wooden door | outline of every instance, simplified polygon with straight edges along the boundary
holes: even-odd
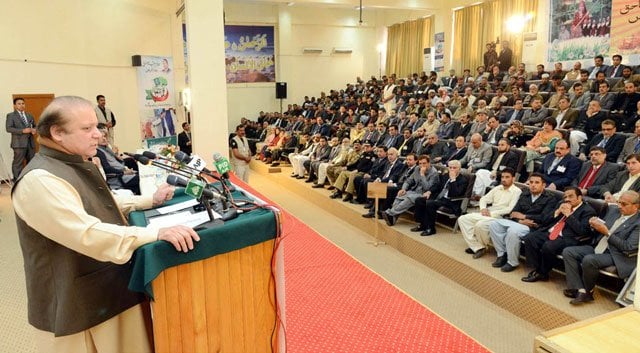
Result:
[[[34,116],[35,124],[37,125],[41,114],[47,105],[54,99],[55,95],[53,94],[13,94],[12,100],[18,97],[24,98],[25,102],[25,111],[33,115]],[[36,152],[39,148],[38,139],[35,140],[36,146]]]

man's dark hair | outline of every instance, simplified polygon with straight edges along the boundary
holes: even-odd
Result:
[[[20,97],[17,97],[13,99],[13,105],[14,105],[18,102],[16,101],[22,100],[24,103],[24,98]]]
[[[544,175],[538,172],[534,172],[532,173],[531,173],[528,179],[530,179],[534,177],[540,178],[544,183]]]
[[[507,173],[514,177],[515,175],[516,174],[514,169],[509,167],[507,167],[500,171],[501,174]]]
[[[105,98],[105,96],[100,94],[96,96],[96,101],[99,101],[99,99],[104,98]]]
[[[574,186],[566,186],[564,190],[565,192],[571,190],[573,190],[576,195],[577,196],[581,197],[583,196],[582,192],[578,187]]]

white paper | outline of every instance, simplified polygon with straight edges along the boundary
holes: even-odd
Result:
[[[194,213],[187,211],[172,213],[167,215],[154,217],[149,220],[149,225],[158,228],[162,228],[177,225],[184,225],[193,228],[210,221],[207,211],[205,211]],[[221,215],[214,211],[212,211],[214,219],[222,219]]]
[[[195,199],[190,199],[190,200],[182,202],[172,205],[159,208],[156,209],[157,212],[161,214],[166,214],[178,211],[197,205],[199,202]]]

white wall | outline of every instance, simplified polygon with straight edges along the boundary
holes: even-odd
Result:
[[[0,82],[0,113],[2,117],[13,110],[11,98],[12,94],[47,93],[82,96],[94,102],[98,93],[107,96],[107,105],[113,110],[118,122],[115,131],[116,144],[124,150],[132,150],[140,146],[139,120],[138,116],[135,68],[131,66],[131,55],[171,55],[172,21],[175,6],[165,1],[117,0],[104,1],[92,0],[59,0],[52,2],[41,0],[27,0],[11,2],[11,16],[5,16],[0,23]],[[0,134],[0,149],[9,170],[13,154],[10,148],[10,136],[3,128]]]
[[[366,78],[372,75],[378,76],[380,59],[376,48],[379,43],[383,42],[384,28],[389,25],[431,14],[424,11],[402,10],[365,10],[363,16],[364,25],[358,25],[359,13],[352,8],[324,7],[309,5],[305,6],[265,5],[225,3],[225,18],[227,24],[250,25],[274,25],[276,29],[276,63],[277,81],[287,82],[288,98],[283,101],[284,110],[288,104],[300,103],[305,95],[319,96],[320,92],[343,88],[347,82],[354,82],[357,76]],[[228,86],[229,129],[233,129],[242,117],[255,118],[259,111],[280,111],[279,101],[275,97],[275,84],[234,84]],[[324,49],[322,54],[303,54],[302,49],[308,47]],[[333,54],[332,50],[337,47],[353,49],[352,54]]]

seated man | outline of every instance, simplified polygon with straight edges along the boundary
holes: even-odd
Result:
[[[497,259],[492,265],[493,267],[500,268],[502,272],[510,272],[518,268],[521,242],[521,239],[531,231],[539,228],[546,220],[550,218],[553,212],[553,208],[548,206],[556,204],[556,198],[550,191],[546,191],[543,174],[538,173],[532,173],[528,178],[529,190],[523,191],[509,216],[492,221],[489,225],[489,233],[493,244],[497,253]]]
[[[356,193],[355,203],[363,203],[367,202],[367,186],[370,181],[381,182],[389,184],[399,181],[400,178],[405,168],[404,162],[397,157],[399,157],[399,153],[397,149],[392,147],[387,150],[386,157],[386,163],[383,168],[379,173],[375,169],[375,163],[370,174],[372,175],[368,178],[362,177],[361,180],[358,176],[355,181]]]
[[[489,165],[493,152],[491,145],[482,141],[482,137],[478,132],[471,136],[471,142],[464,157],[459,161],[463,168],[467,168],[469,172],[474,172],[480,169],[485,168]]]
[[[572,299],[570,303],[575,305],[593,301],[593,289],[599,274],[599,270],[611,266],[615,266],[618,276],[624,279],[628,278],[637,265],[638,239],[640,232],[640,216],[638,212],[640,205],[640,194],[634,191],[624,191],[618,201],[619,209],[621,216],[609,227],[596,217],[589,218],[589,225],[598,233],[602,235],[596,247],[589,245],[574,246],[565,248],[562,253],[565,266],[566,278],[568,289],[564,289],[564,295]]]
[[[446,155],[442,159],[441,161],[443,165],[447,165],[449,161],[462,159],[466,155],[467,149],[466,142],[464,136],[457,136],[454,141],[454,146],[450,148]]]
[[[511,168],[507,167],[500,172],[501,185],[497,186],[481,198],[479,203],[480,213],[469,213],[461,216],[457,221],[464,239],[469,246],[465,251],[470,254],[476,259],[484,255],[486,250],[486,246],[489,242],[489,223],[493,220],[501,217],[510,213],[515,206],[521,194],[521,189],[513,185],[515,175],[515,171]]]
[[[358,161],[354,164],[350,165],[353,167],[341,171],[333,185],[335,189],[334,193],[330,195],[330,198],[334,199],[342,197],[344,192],[352,198],[352,194],[355,189],[354,181],[355,182],[355,177],[363,175],[367,172],[369,172],[373,164],[376,159],[376,155],[373,151],[372,145],[365,141],[362,145],[363,151],[359,156]]]
[[[291,153],[287,156],[292,166],[293,171],[290,177],[294,177],[298,179],[303,179],[305,174],[304,163],[309,160],[310,156],[315,150],[319,146],[320,140],[320,134],[315,134],[317,135],[313,135],[313,139],[309,139],[305,147],[301,152],[297,153]]]
[[[387,182],[387,191],[386,198],[383,199],[379,199],[379,203],[378,210],[381,211],[391,208],[393,202],[395,198],[405,181],[411,177],[417,168],[418,158],[415,154],[412,153],[405,157],[405,168],[397,182]],[[374,199],[368,199],[368,203],[363,207],[370,210],[368,213],[361,215],[365,218],[373,218],[375,211]],[[381,213],[378,213],[378,218],[382,218]]]
[[[387,157],[387,148],[384,146],[380,146],[376,148],[377,158],[372,163],[370,169],[361,174],[359,173],[354,176],[352,185],[350,178],[350,183],[345,191],[346,195],[343,199],[344,202],[361,203],[354,199],[357,194],[359,189],[364,180],[374,180],[382,176],[390,163]],[[350,191],[349,186],[353,186]]]
[[[636,153],[640,153],[640,120],[637,120],[634,125],[634,136],[631,136],[626,139],[621,153],[620,154],[617,161],[618,164],[623,164],[626,157],[632,154]],[[640,108],[640,103],[638,103],[638,104]]]
[[[616,162],[624,146],[625,138],[622,134],[616,134],[616,122],[608,118],[601,123],[601,132],[589,140],[587,142],[581,151],[580,157],[581,161],[586,159],[586,153],[594,146],[602,147],[606,150],[607,160],[614,163]]]
[[[554,154],[548,154],[544,159],[542,165],[542,170],[547,187],[552,190],[562,190],[572,182],[577,176],[582,166],[582,162],[576,157],[570,154],[570,149],[566,140],[560,139],[562,140],[557,141],[554,148]]]
[[[442,185],[438,194],[434,199],[430,199],[434,193],[420,197],[415,200],[415,206],[414,217],[420,224],[411,231],[421,231],[421,236],[428,236],[436,234],[435,223],[438,209],[444,206],[459,215],[461,212],[461,200],[454,200],[464,196],[469,182],[468,178],[461,174],[461,164],[458,160],[453,160],[448,163],[448,173],[441,175],[439,185]]]
[[[404,181],[402,188],[398,191],[391,208],[384,210],[382,215],[388,225],[393,226],[396,222],[399,215],[413,207],[416,199],[420,197],[428,196],[435,191],[439,182],[439,173],[434,167],[430,165],[430,158],[426,155],[421,155],[419,159],[419,166],[408,179]]]
[[[619,172],[616,177],[608,183],[601,187],[600,191],[605,200],[610,203],[616,202],[620,196],[622,192],[629,190],[640,192],[640,154],[630,154],[625,161],[627,167],[626,170]]]
[[[96,155],[100,160],[101,165],[106,175],[107,183],[111,189],[126,189],[130,190],[136,195],[140,195],[139,177],[136,171],[128,168],[125,164],[109,146],[108,131],[106,128],[100,130],[101,134],[101,138],[99,140]]]
[[[334,185],[338,177],[342,171],[350,171],[355,170],[357,164],[359,159],[362,152],[362,145],[359,139],[353,142],[353,147],[349,150],[344,158],[337,162],[327,167],[327,177],[331,186],[330,186],[329,190],[335,189]]]
[[[350,141],[349,137],[343,137],[342,141],[340,145],[335,145],[332,149],[330,153],[328,161],[320,162],[317,166],[317,180],[312,187],[315,188],[322,188],[327,178],[327,171],[329,167],[335,164],[341,164],[342,161],[345,160],[350,150]],[[337,137],[335,137],[331,140],[336,139],[337,141]]]
[[[498,144],[498,149],[497,153],[494,153],[487,167],[476,171],[476,178],[474,183],[473,192],[474,195],[481,196],[485,194],[486,188],[492,185],[496,181],[501,179],[500,176],[501,171],[507,168],[514,170],[514,174],[518,166],[519,160],[519,155],[514,151],[512,151],[509,140],[505,138],[501,138]]]
[[[590,148],[590,160],[584,163],[576,179],[572,181],[571,185],[579,188],[584,196],[587,196],[595,198],[602,198],[602,194],[600,192],[601,187],[615,178],[618,171],[619,170],[617,164],[606,161],[606,152],[604,148],[596,146]]]
[[[320,163],[325,162],[329,160],[329,156],[333,147],[328,142],[326,136],[321,136],[319,144],[314,151],[310,154],[309,159],[303,162],[303,167],[308,173],[308,179],[304,182],[311,183],[317,179],[315,172]],[[337,141],[332,140],[332,144]]]
[[[599,102],[594,100],[588,104],[588,108],[580,111],[578,118],[573,128],[570,132],[571,155],[578,155],[580,144],[587,140],[591,139],[600,132],[602,122],[605,120],[606,114],[603,112]]]
[[[530,233],[524,238],[525,253],[528,265],[535,269],[520,280],[527,282],[546,281],[549,277],[549,273],[552,269],[557,255],[561,253],[564,247],[582,245],[592,242],[593,234],[589,224],[589,219],[596,216],[595,210],[583,200],[581,191],[576,187],[569,186],[565,189],[563,199],[553,215],[552,227],[545,229],[540,229]]]
[[[430,159],[434,163],[439,163],[446,154],[447,154],[449,147],[448,143],[444,141],[440,141],[438,135],[434,133],[428,135],[427,140],[426,146],[421,150],[422,154],[429,155]]]

